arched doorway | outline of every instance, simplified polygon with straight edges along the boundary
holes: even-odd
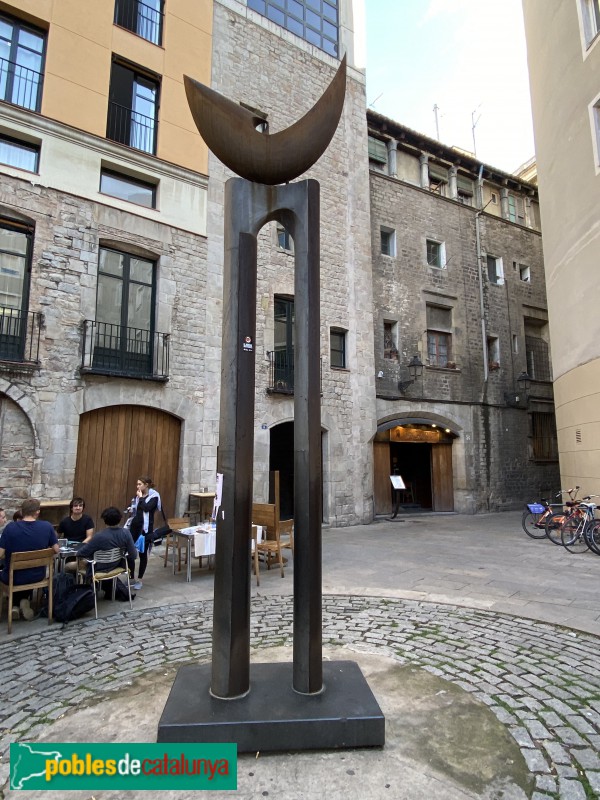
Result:
[[[294,425],[293,420],[275,425],[270,430],[269,465],[270,474],[279,470],[280,512],[281,517],[285,519],[292,518],[294,514]],[[322,509],[324,509],[323,500],[323,443],[324,433],[322,429],[321,434],[321,479]],[[270,481],[269,502],[275,502],[272,493],[272,481]]]
[[[432,510],[437,511],[454,511],[454,486],[452,464],[452,443],[457,434],[442,423],[420,418],[405,418],[381,424],[374,440],[374,514],[388,514],[392,512],[393,498],[390,475],[400,475],[406,487],[399,498],[404,511]]]
[[[117,405],[94,410],[81,415],[74,486],[74,494],[86,498],[86,510],[95,521],[97,528],[101,523],[99,516],[103,509],[113,505],[125,510],[135,492],[136,479],[140,476],[149,475],[160,493],[166,516],[175,516],[181,426],[180,419],[160,410],[130,405]]]
[[[35,442],[34,433],[30,420],[19,406],[10,397],[0,393],[0,470],[1,504],[6,508],[9,518],[25,498],[29,496],[31,492],[35,451]]]

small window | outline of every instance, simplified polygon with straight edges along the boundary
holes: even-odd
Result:
[[[486,257],[488,277],[490,283],[497,285],[503,285],[504,279],[502,259],[488,254]]]
[[[443,269],[446,265],[445,244],[431,239],[426,239],[426,261],[429,266]]]
[[[126,0],[116,0],[114,20],[115,24],[125,28],[152,43],[160,45],[162,36],[163,0]]]
[[[36,173],[38,170],[39,164],[40,146],[28,143],[0,134],[0,163],[17,168]]]
[[[517,354],[519,352],[518,343],[518,338],[517,334],[512,334],[512,345],[513,353]]]
[[[396,235],[395,230],[382,226],[380,230],[381,242],[381,254],[394,257],[396,256]]]
[[[387,160],[388,156],[386,143],[369,135],[368,140],[368,155],[371,166],[375,166],[380,169],[387,165]]]
[[[581,0],[582,20],[584,37],[586,44],[588,48],[600,31],[600,4],[599,0]]]
[[[487,337],[487,350],[488,366],[490,370],[497,370],[500,366],[500,358],[499,341],[498,337]]]
[[[596,148],[595,147],[596,166],[600,165],[600,99],[597,99],[591,108],[593,135],[595,135],[595,142]]]
[[[498,197],[497,193],[493,192],[491,192],[491,203],[494,204],[498,205]]]
[[[524,282],[530,282],[531,276],[530,268],[528,265],[520,264],[518,266],[520,280]]]
[[[281,223],[277,223],[276,231],[277,235],[277,244],[279,248],[287,252],[292,253],[294,252],[294,245],[293,240],[291,236]]]
[[[552,379],[548,343],[538,335],[529,335],[526,328],[525,342],[527,371],[531,379],[535,381],[550,382]]]
[[[398,359],[397,338],[397,328],[398,326],[396,322],[384,322],[383,327],[384,353],[383,352],[384,358],[394,359]]]
[[[102,169],[100,181],[100,192],[130,202],[150,208],[156,208],[156,185],[144,182],[106,169]]]
[[[509,194],[508,197],[508,217],[510,221],[523,225],[525,222],[525,216],[524,199],[520,196]]]
[[[427,330],[428,354],[428,362],[430,366],[447,367],[449,362],[453,363],[451,349],[451,334],[437,331]]]
[[[533,460],[538,461],[558,461],[558,450],[557,435],[555,417],[554,413],[547,413],[533,412],[531,415],[531,439]]]
[[[332,367],[341,368],[346,368],[346,331],[332,328],[330,332],[330,362]]]

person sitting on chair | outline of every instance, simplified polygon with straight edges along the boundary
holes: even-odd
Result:
[[[58,533],[70,541],[74,541],[81,542],[88,541],[92,538],[94,531],[94,522],[88,515],[84,513],[85,507],[85,501],[79,497],[74,497],[69,504],[69,515],[61,520],[58,526]]]
[[[78,559],[85,558],[92,558],[97,551],[106,551],[115,548],[121,548],[126,551],[127,564],[130,574],[133,574],[137,551],[130,531],[120,526],[122,514],[116,507],[108,507],[102,512],[101,517],[107,527],[95,534],[79,548],[77,555]],[[120,560],[114,563],[102,564],[102,572],[108,572],[122,565]],[[103,587],[105,594],[111,585],[111,581],[107,581]],[[87,577],[91,577],[91,565],[87,565]]]
[[[55,553],[59,552],[57,537],[53,527],[49,522],[38,519],[40,512],[40,502],[32,497],[23,502],[21,508],[22,518],[7,524],[0,537],[0,558],[5,557],[5,561],[0,577],[0,581],[5,584],[9,583],[10,562],[12,553],[40,550],[52,547]],[[12,609],[13,619],[18,619],[20,612],[24,619],[29,620],[33,619],[34,612],[30,605],[31,591],[13,592],[13,599],[18,605]],[[45,567],[34,567],[34,568],[19,570],[14,572],[14,584],[17,585],[37,582],[43,580],[45,573]]]

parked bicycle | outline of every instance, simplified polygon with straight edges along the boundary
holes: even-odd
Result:
[[[532,538],[537,539],[541,539],[546,537],[546,522],[552,515],[560,510],[564,512],[564,508],[563,503],[552,503],[547,499],[543,499],[538,503],[527,504],[522,517],[522,527],[526,534]],[[566,494],[571,498],[569,502],[575,502],[576,494],[580,487],[576,485],[575,489],[561,490],[554,497],[559,498]]]
[[[561,540],[563,545],[569,552],[576,553],[584,552],[589,549],[598,554],[596,547],[591,547],[590,542],[600,542],[600,520],[595,519],[595,512],[598,507],[596,503],[588,502],[594,497],[599,497],[599,495],[591,495],[583,498],[571,515],[566,518],[561,528]]]
[[[561,532],[562,526],[567,518],[573,514],[579,503],[577,496],[580,486],[577,486],[573,489],[565,490],[561,493],[568,493],[570,499],[564,502],[564,506],[557,510],[555,510],[546,517],[545,522],[545,535],[555,544],[562,545]]]

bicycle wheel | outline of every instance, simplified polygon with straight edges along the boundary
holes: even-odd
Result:
[[[527,510],[523,512],[522,521],[522,527],[526,534],[532,538],[537,539],[545,538],[546,534],[544,526],[544,522],[542,518],[546,512],[542,514],[535,514]]]
[[[563,545],[569,552],[576,553],[581,553],[587,550],[588,546],[584,532],[585,526],[585,520],[574,518],[567,518],[561,528],[561,540]]]
[[[596,520],[587,527],[585,534],[589,549],[597,555],[600,555],[600,520]]]
[[[562,545],[561,534],[561,528],[567,517],[564,511],[557,511],[550,514],[547,518],[545,524],[545,534],[555,545]]]

